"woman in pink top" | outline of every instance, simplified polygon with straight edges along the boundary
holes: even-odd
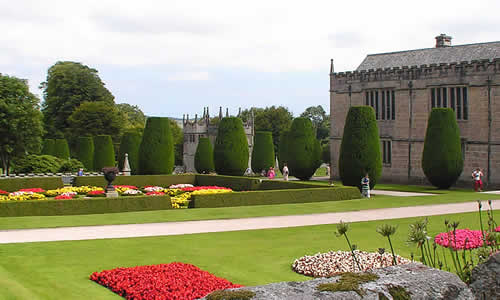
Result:
[[[270,167],[269,171],[268,172],[268,177],[269,179],[273,179],[275,176],[275,172],[273,167]]]

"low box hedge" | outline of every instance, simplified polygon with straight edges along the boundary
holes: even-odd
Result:
[[[65,215],[94,214],[139,211],[172,209],[171,201],[169,196],[120,196],[122,197],[108,198],[104,197],[82,198],[67,200],[35,200],[19,202],[0,202],[0,217],[42,216]]]
[[[318,202],[333,201],[356,199],[361,197],[359,190],[355,187],[328,187],[324,188],[316,188],[285,190],[276,190],[258,191],[240,192],[220,194],[194,195],[191,197],[190,207],[197,208],[231,207],[238,206],[265,205]]]
[[[196,186],[219,186],[228,187],[236,191],[246,191],[269,190],[297,189],[314,188],[323,188],[326,186],[317,183],[311,182],[306,183],[302,182],[291,181],[273,180],[262,179],[258,178],[233,176],[215,175],[210,175],[196,174]]]
[[[296,189],[319,188],[323,188],[327,187],[323,184],[320,184],[313,181],[309,182],[286,181],[278,180],[263,180],[260,184],[258,189],[261,190],[273,190]]]
[[[41,188],[47,190],[60,188],[64,186],[62,179],[62,177],[25,177],[23,178],[10,178],[0,179],[0,189],[9,192],[13,192],[25,188]]]
[[[139,187],[147,186],[149,185],[153,186],[157,185],[158,186],[167,187],[173,184],[179,184],[184,183],[195,184],[195,174],[187,174],[185,175],[143,175],[121,176],[117,176],[115,180],[113,181],[113,185],[133,185]],[[75,178],[74,186],[87,186],[85,185],[103,187],[107,185],[107,182],[104,178],[104,176],[80,176]]]

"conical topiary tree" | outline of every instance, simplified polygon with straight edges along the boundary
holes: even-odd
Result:
[[[99,135],[94,137],[93,142],[94,140],[94,169],[99,172],[104,167],[111,167],[115,166],[115,156],[113,143],[110,135]]]
[[[248,144],[241,119],[237,117],[226,117],[221,120],[219,124],[217,136],[214,149],[214,159],[215,169],[218,174],[227,175],[239,176],[243,175],[248,166],[249,155]]]
[[[214,155],[213,148],[209,139],[210,138],[205,138],[201,137],[198,143],[195,155],[195,168],[197,172],[202,174],[207,173],[213,172],[215,168],[213,159]]]
[[[429,117],[426,133],[422,158],[422,168],[427,178],[431,184],[441,189],[447,189],[456,182],[463,170],[463,158],[461,149],[460,134],[454,111],[449,108],[433,108]]]
[[[274,146],[272,136],[272,132],[264,131],[256,131],[254,137],[254,143],[253,147],[251,164],[252,170],[256,173],[260,173],[262,170],[266,170],[275,165],[275,157]]]
[[[139,149],[139,174],[172,174],[174,163],[174,149],[173,138],[169,123],[169,119],[164,117],[151,117],[146,120],[146,125]]]
[[[369,106],[354,106],[349,109],[345,123],[343,136],[340,149],[339,160],[339,172],[343,185],[354,186],[361,188],[361,180],[367,172],[370,178],[370,187],[373,188],[381,176],[382,170],[382,163],[380,149],[380,143],[379,132],[373,108]]]
[[[142,136],[139,132],[135,131],[125,132],[122,137],[119,149],[120,149],[118,160],[119,162],[119,167],[121,171],[123,168],[126,152],[128,155],[128,159],[132,174],[138,174],[139,156],[139,149],[142,138]]]
[[[279,166],[280,170],[283,170],[284,164],[289,162],[288,161],[288,148],[289,150],[288,141],[288,136],[289,132],[290,131],[286,130],[281,133],[280,137],[279,146],[279,154],[278,158]],[[289,170],[289,174],[291,175],[292,174],[291,170]]]
[[[315,132],[311,121],[308,118],[300,117],[294,119],[286,139],[287,148],[285,157],[287,158],[287,162],[283,161],[283,163],[287,163],[291,176],[292,175],[302,180],[309,180],[314,174],[321,163],[321,149],[319,141],[316,138]]]
[[[53,139],[45,139],[43,142],[43,144],[41,152],[42,155],[50,155],[54,156],[55,140]]]
[[[81,136],[76,141],[76,146],[74,151],[77,159],[82,163],[86,170],[94,170],[94,142],[92,137],[88,136]]]
[[[54,145],[54,152],[53,156],[55,156],[62,159],[69,159],[70,157],[69,147],[66,139],[56,139]]]

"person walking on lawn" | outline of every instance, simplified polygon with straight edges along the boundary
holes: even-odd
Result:
[[[370,198],[370,182],[369,175],[370,174],[366,173],[365,178],[364,176],[361,180],[361,184],[362,196],[368,198]]]
[[[476,192],[482,192],[483,185],[482,180],[482,176],[484,175],[481,170],[480,168],[477,168],[473,171],[472,176],[472,177],[474,181],[474,188]]]
[[[285,182],[286,181],[288,181],[289,171],[289,170],[286,163],[284,163],[283,172],[282,171]]]

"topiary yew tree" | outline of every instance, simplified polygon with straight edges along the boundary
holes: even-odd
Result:
[[[94,142],[92,137],[88,136],[82,136],[77,139],[76,144],[75,150],[74,150],[76,158],[81,162],[86,170],[94,170]]]
[[[55,141],[54,139],[44,139],[41,153],[43,155],[54,155]]]
[[[370,188],[373,188],[381,176],[382,170],[382,163],[380,149],[380,143],[379,132],[373,108],[369,106],[354,106],[349,109],[346,119],[339,157],[339,172],[343,185],[354,186],[361,188],[361,180],[367,172],[370,178]]]
[[[226,117],[221,120],[219,124],[217,136],[214,149],[214,159],[215,169],[218,174],[227,175],[239,176],[243,175],[248,165],[249,155],[248,144],[241,119],[236,117]]]
[[[287,163],[291,175],[292,175],[302,180],[309,180],[313,175],[321,163],[321,147],[319,142],[316,138],[315,132],[310,119],[303,117],[293,119],[291,127],[285,138],[286,148],[284,157],[287,161],[281,159],[283,164]]]
[[[124,165],[125,158],[125,154],[127,153],[130,167],[132,174],[138,174],[139,156],[139,150],[142,138],[141,134],[136,131],[125,132],[122,137],[119,149],[119,158],[118,156],[119,166],[120,170],[122,170]]]
[[[174,147],[173,138],[169,123],[169,119],[164,117],[151,117],[147,119],[142,141],[139,148],[139,174],[171,174],[174,166]]]
[[[195,155],[195,168],[198,173],[209,173],[215,171],[214,162],[214,153],[213,148],[209,139],[210,138],[206,138],[200,137],[197,147]]]
[[[259,174],[262,170],[266,170],[275,165],[275,156],[273,140],[272,136],[272,132],[266,131],[256,131],[254,137],[254,142],[252,154],[251,165],[253,171]]]
[[[284,164],[288,162],[288,154],[287,152],[289,147],[288,146],[288,136],[289,132],[290,131],[286,130],[281,133],[280,138],[278,151],[279,151],[278,161],[280,170],[283,170]],[[291,174],[290,170],[289,171]]]
[[[69,159],[70,157],[69,147],[66,139],[56,139],[54,145],[54,153],[53,155],[59,158],[64,159]]]
[[[111,167],[115,166],[115,156],[114,149],[111,136],[109,135],[99,135],[94,137],[93,142],[94,140],[94,169],[100,172],[103,167]]]
[[[456,182],[463,170],[463,158],[461,149],[460,134],[454,111],[449,108],[434,108],[431,112],[428,121],[422,158],[422,168],[427,178],[431,184],[441,189],[447,189]]]

